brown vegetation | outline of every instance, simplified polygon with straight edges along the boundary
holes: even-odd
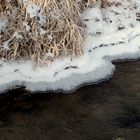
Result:
[[[0,58],[4,58],[7,60],[32,60],[38,63],[42,63],[52,61],[57,57],[62,56],[69,55],[74,57],[82,55],[83,33],[84,33],[83,28],[82,22],[80,20],[80,14],[82,10],[94,4],[95,0],[38,0],[28,0],[29,3],[32,2],[41,7],[43,11],[42,13],[46,18],[46,24],[41,25],[38,19],[40,17],[35,17],[31,18],[27,12],[26,5],[21,2],[21,0],[0,0],[1,5],[0,6],[0,19],[4,17],[8,17],[8,25],[6,30],[0,32]],[[9,49],[5,49],[2,44],[9,39],[11,40],[8,43]],[[17,38],[15,37],[11,38],[16,31],[23,38]],[[25,31],[24,23],[26,22],[28,25],[26,26],[30,27],[29,31]],[[42,29],[46,32],[43,34],[39,34]]]

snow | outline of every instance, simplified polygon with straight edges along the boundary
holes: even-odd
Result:
[[[12,42],[15,38],[18,39],[22,39],[22,35],[21,35],[17,32],[15,32],[12,36],[11,38],[4,42],[2,48],[3,46],[3,48],[8,50],[11,44],[9,43]]]
[[[35,67],[31,61],[26,61],[14,62],[16,61],[7,62],[4,60],[0,60],[0,92],[2,92],[17,85],[22,85],[26,87],[26,89],[34,92],[41,91],[55,91],[62,90],[66,92],[70,91],[75,90],[80,86],[84,84],[95,83],[106,79],[112,76],[115,70],[115,65],[111,62],[115,60],[136,59],[140,58],[140,23],[137,19],[136,13],[138,13],[140,8],[140,4],[138,0],[134,0],[130,3],[125,0],[118,7],[114,6],[102,10],[98,7],[93,8],[86,11],[81,15],[82,19],[86,26],[86,29],[84,45],[84,53],[82,57],[76,58],[65,57],[57,59],[51,64],[49,66]],[[120,2],[122,0],[117,0]]]
[[[43,14],[43,10],[40,8],[42,7],[40,7],[34,3],[32,2],[27,1],[29,0],[20,0],[20,2],[24,4],[26,8],[27,13],[30,15],[30,18],[34,18],[34,17],[38,18],[38,21],[40,25],[44,25],[46,23],[46,19],[47,20],[45,15]]]
[[[24,27],[26,32],[30,31],[31,27],[27,24],[29,23],[23,22],[23,27]]]
[[[27,13],[29,13],[31,18],[32,18],[38,15],[38,11],[40,11],[40,9],[36,4],[32,3],[30,3],[29,5],[28,3],[26,10],[27,8]]]
[[[6,29],[6,27],[8,23],[8,21],[6,17],[2,17],[4,18],[0,18],[0,32]]]

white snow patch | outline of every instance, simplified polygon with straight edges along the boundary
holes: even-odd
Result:
[[[73,59],[69,58],[60,58],[54,61],[50,66],[38,67],[34,68],[34,64],[30,61],[10,62],[4,62],[2,59],[0,62],[0,90],[1,92],[16,85],[21,85],[25,86],[27,90],[34,91],[48,91],[50,90],[55,91],[59,90],[70,91],[85,83],[97,82],[113,75],[115,67],[112,63],[113,60],[122,59],[133,59],[140,58],[140,23],[137,19],[136,13],[139,12],[140,5],[138,0],[132,0],[132,2],[123,1],[121,6],[115,7],[111,7],[107,9],[101,9],[97,7],[88,10],[82,14],[82,18],[87,27],[86,30],[84,45],[84,54],[82,57]]]
[[[4,42],[2,47],[5,49],[9,49],[9,48],[11,44],[13,39],[14,41],[15,37],[17,39],[22,39],[22,35],[21,35],[17,32],[15,32],[12,36],[11,38]],[[11,43],[10,44],[10,42],[11,42]]]
[[[28,3],[26,10],[27,8],[27,13],[29,13],[31,18],[36,17],[38,14],[40,10],[40,9],[36,4],[32,3],[30,3],[29,5]]]
[[[8,19],[5,17],[1,18],[0,19],[0,32],[6,29],[6,27],[8,24]]]
[[[23,22],[23,27],[26,29],[24,30],[28,32],[29,30],[30,32],[31,27],[27,24],[29,23]]]
[[[32,2],[27,1],[29,0],[20,0],[20,2],[24,4],[26,8],[27,13],[30,15],[30,18],[35,18],[36,17],[37,18],[40,25],[44,25],[45,24],[47,19],[45,15],[43,14],[43,10],[40,8],[42,7],[40,7],[34,3]]]

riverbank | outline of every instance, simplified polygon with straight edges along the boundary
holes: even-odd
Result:
[[[64,139],[71,140],[107,140],[140,140],[140,77],[140,60],[133,62],[127,62],[115,64],[116,66],[116,71],[113,76],[110,80],[97,85],[86,86],[82,87],[73,94],[55,94],[51,93],[47,94],[30,94],[23,89],[19,89],[11,91],[5,94],[0,94],[0,139],[3,140],[33,140],[31,139],[40,140],[66,140]]]
[[[115,65],[112,64],[112,61],[117,60],[132,59],[136,59],[140,58],[140,42],[139,44],[140,36],[140,23],[139,18],[140,8],[140,4],[138,0],[134,0],[130,2],[118,0],[102,9],[98,4],[96,7],[89,9],[82,13],[81,19],[86,27],[85,29],[84,46],[84,52],[82,56],[77,58],[73,57],[65,57],[57,59],[52,63],[48,66],[45,65],[41,67],[39,66],[35,66],[32,61],[6,61],[2,59],[0,61],[0,92],[3,92],[7,90],[11,89],[16,86],[24,86],[28,90],[33,92],[46,91],[52,91],[56,92],[59,90],[66,92],[70,92],[77,89],[80,86],[84,84],[95,83],[111,77],[115,70]]]

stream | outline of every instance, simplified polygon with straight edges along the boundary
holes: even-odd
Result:
[[[0,140],[140,140],[140,60],[130,62],[116,63],[116,71],[113,77],[107,81],[101,83],[96,85],[91,85],[82,87],[72,94],[52,93],[45,94],[43,93],[32,94],[24,90],[24,87],[19,89],[19,88],[12,90],[0,95]]]

